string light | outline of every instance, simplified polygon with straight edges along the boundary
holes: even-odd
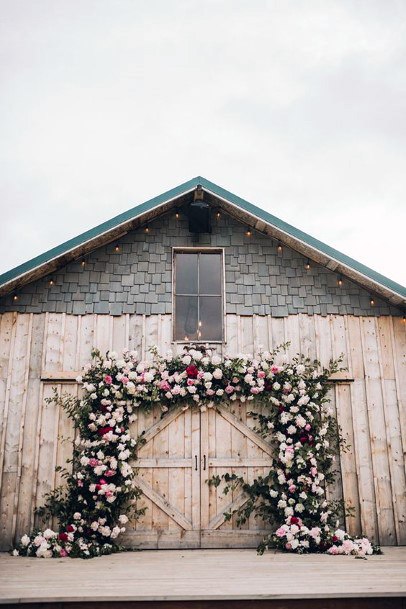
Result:
[[[279,242],[278,241],[277,249],[278,253],[280,253],[281,254],[283,250],[282,244]]]
[[[310,270],[311,266],[310,265],[310,260],[308,259],[305,265],[305,269],[308,270]]]
[[[49,280],[49,285],[52,286],[54,285],[54,280],[52,279]]]
[[[120,250],[120,246],[117,244],[116,243],[114,250],[115,248],[115,252],[119,252]]]
[[[146,232],[144,233],[149,233],[149,229],[148,225],[146,225],[144,231]]]
[[[220,219],[221,215],[220,211],[218,209],[216,212],[216,218],[219,219]]]
[[[175,218],[178,220],[180,216],[179,211],[177,208],[175,211]]]
[[[18,295],[14,294],[13,297],[13,301],[17,301],[18,299]]]
[[[251,229],[248,228],[246,231],[246,236],[251,237],[252,233]]]
[[[86,263],[85,260],[82,260],[81,262],[81,266],[84,267]]]
[[[337,285],[341,287],[343,285],[343,281],[341,276],[340,276],[337,281]]]
[[[370,305],[373,306],[375,305],[375,301],[373,297],[371,297],[370,300]]]

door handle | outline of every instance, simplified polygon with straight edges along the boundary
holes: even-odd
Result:
[[[206,468],[206,455],[204,455],[203,462],[203,469],[205,472]]]
[[[195,471],[199,470],[198,469],[198,459],[196,454],[195,456]]]

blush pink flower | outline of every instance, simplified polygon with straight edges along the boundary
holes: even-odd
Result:
[[[105,383],[110,385],[111,383],[112,385],[112,377],[109,375],[105,375],[104,377],[104,381]]]
[[[121,379],[121,382],[125,385],[129,382],[129,378],[125,376],[124,375]]]
[[[280,538],[285,536],[286,534],[286,528],[283,526],[282,526],[275,531],[275,535]]]
[[[234,392],[234,388],[230,385],[227,385],[225,388],[225,392],[228,394],[230,394]]]

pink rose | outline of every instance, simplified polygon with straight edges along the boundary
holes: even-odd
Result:
[[[276,530],[275,535],[280,538],[285,536],[286,534],[286,530],[284,526],[282,526]]]
[[[274,374],[278,373],[281,369],[281,368],[275,365],[272,365],[271,368],[271,372]]]
[[[207,389],[206,394],[206,395],[211,396],[213,396],[215,393],[215,391],[211,389]]]
[[[227,385],[225,389],[225,392],[228,394],[230,394],[234,392],[234,388],[230,385]]]
[[[250,392],[255,395],[260,393],[260,389],[257,387],[251,387]]]
[[[193,386],[195,384],[195,380],[191,378],[190,377],[187,381],[187,385],[189,386]]]
[[[61,548],[60,553],[59,552],[60,557],[67,557],[68,555],[67,551],[63,548]]]
[[[105,383],[110,385],[111,383],[112,385],[112,377],[109,375],[105,375],[104,377],[104,381]]]
[[[290,493],[294,493],[296,489],[296,486],[293,484],[292,483],[289,487],[289,489],[288,489]]]
[[[315,477],[317,474],[317,469],[316,467],[312,467],[310,471],[311,471],[311,475]]]
[[[105,473],[106,477],[110,477],[115,475],[116,473],[117,472],[111,469],[108,469]]]
[[[129,381],[128,377],[124,376],[121,379],[121,381],[125,386]]]
[[[170,390],[170,386],[168,382],[165,380],[164,380],[160,382],[159,386],[161,390],[166,391]]]
[[[265,378],[265,372],[260,370],[259,372],[258,370],[258,375],[257,373],[258,378]]]
[[[306,431],[310,431],[311,430],[311,426],[310,424],[306,424],[305,429]]]
[[[98,459],[92,458],[89,459],[89,464],[91,467],[95,467],[99,465],[99,463]]]

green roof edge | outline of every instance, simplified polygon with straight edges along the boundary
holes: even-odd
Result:
[[[202,177],[198,176],[186,182],[124,212],[102,223],[8,271],[0,276],[0,286],[5,284],[43,264],[116,227],[150,210],[167,201],[183,194],[200,184],[210,192],[234,204],[267,223],[271,224],[282,231],[301,241],[385,287],[406,298],[406,287],[384,276],[370,268],[287,223],[266,211]]]
[[[246,210],[246,211],[271,224],[283,231],[320,251],[378,283],[403,296],[406,297],[406,287],[388,278],[348,256],[278,218],[270,213],[205,179],[199,176],[200,183],[208,190]]]

